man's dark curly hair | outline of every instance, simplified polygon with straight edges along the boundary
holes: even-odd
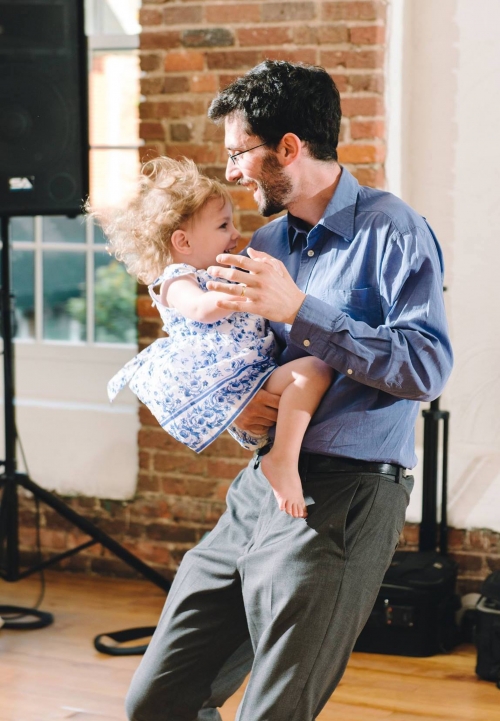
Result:
[[[209,118],[215,122],[219,122],[234,113],[241,113],[247,124],[247,132],[260,138],[275,149],[286,132],[292,132],[305,142],[312,157],[321,160],[337,160],[337,148],[341,116],[340,96],[335,84],[325,69],[317,66],[281,61],[265,60],[219,93],[212,102],[208,111]]]

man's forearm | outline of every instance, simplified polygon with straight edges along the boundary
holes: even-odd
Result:
[[[397,397],[423,401],[432,400],[441,393],[452,367],[452,353],[444,328],[420,328],[380,326],[374,328],[362,321],[355,321],[345,313],[316,298],[308,296],[301,308],[290,330],[290,340],[330,365],[338,371],[361,383],[378,388]]]

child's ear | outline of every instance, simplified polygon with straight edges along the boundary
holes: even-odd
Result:
[[[185,255],[191,255],[192,249],[188,237],[185,231],[181,229],[176,229],[171,237],[171,243],[173,248],[179,253]]]

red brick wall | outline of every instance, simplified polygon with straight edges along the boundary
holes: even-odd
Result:
[[[302,1],[275,2],[223,0],[144,0],[142,11],[141,64],[143,69],[140,135],[144,139],[143,158],[156,154],[185,155],[194,159],[208,174],[224,178],[225,156],[220,133],[206,118],[207,108],[216,91],[265,58],[284,59],[319,64],[327,68],[341,90],[343,114],[339,158],[366,185],[384,187],[385,134],[383,97],[386,25],[386,4],[382,0]],[[198,456],[180,445],[161,430],[146,409],[142,407],[139,440],[140,469],[135,500],[125,503],[82,498],[68,501],[78,512],[96,523],[148,563],[172,576],[185,550],[193,545],[214,525],[223,510],[226,490],[237,471],[244,466],[249,455],[226,435]],[[500,564],[500,535],[486,531],[451,531],[450,549],[461,566],[461,590],[476,590],[481,579]],[[66,567],[102,573],[129,573],[129,568],[97,546],[66,561]],[[45,550],[62,550],[80,539],[74,529],[50,512],[42,514],[42,543]],[[237,224],[246,241],[265,220],[256,213],[251,194],[244,189],[232,188]],[[159,336],[161,323],[144,293],[138,298],[140,341],[144,346]],[[34,535],[34,514],[31,502],[23,503],[21,538],[25,558],[33,557]],[[419,527],[411,524],[406,527],[402,545],[415,549]]]
[[[145,143],[141,154],[144,159],[156,154],[185,155],[193,159],[209,174],[224,179],[227,156],[222,141],[223,134],[206,117],[207,108],[215,93],[247,70],[266,58],[306,62],[327,67],[342,93],[343,119],[339,157],[364,184],[383,186],[384,181],[385,133],[383,100],[384,76],[385,3],[379,1],[321,2],[170,2],[145,2],[142,9],[141,63],[143,71],[140,133]],[[141,411],[139,495],[162,504],[162,520],[168,532],[183,530],[188,545],[214,524],[224,508],[225,493],[236,472],[246,464],[249,455],[228,437],[222,438],[198,456],[169,438],[144,407]],[[246,244],[254,230],[266,222],[256,211],[252,195],[242,188],[231,187],[237,224],[243,236],[241,245]],[[140,332],[141,344],[146,344],[158,336],[160,323],[147,295],[139,297]],[[184,545],[175,544],[169,568],[173,568]]]
[[[344,118],[341,135],[340,160],[350,168],[363,184],[381,187],[384,182],[385,135],[383,94],[384,76],[385,2],[358,0],[339,2],[188,2],[149,2],[145,0],[142,10],[141,63],[145,76],[142,81],[141,126],[140,134],[145,143],[142,153],[143,158],[159,153],[173,156],[184,155],[191,157],[208,173],[223,178],[226,154],[220,141],[223,134],[206,119],[206,110],[215,92],[264,59],[284,59],[322,65],[330,71],[341,93]],[[264,221],[255,213],[253,199],[244,189],[233,188],[233,193],[239,226],[247,239]]]

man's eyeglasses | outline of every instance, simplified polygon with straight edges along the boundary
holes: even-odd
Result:
[[[233,154],[228,156],[236,166],[238,162],[237,158],[241,155],[250,151],[257,148],[267,145],[267,143],[265,142],[260,144],[239,152]]]

